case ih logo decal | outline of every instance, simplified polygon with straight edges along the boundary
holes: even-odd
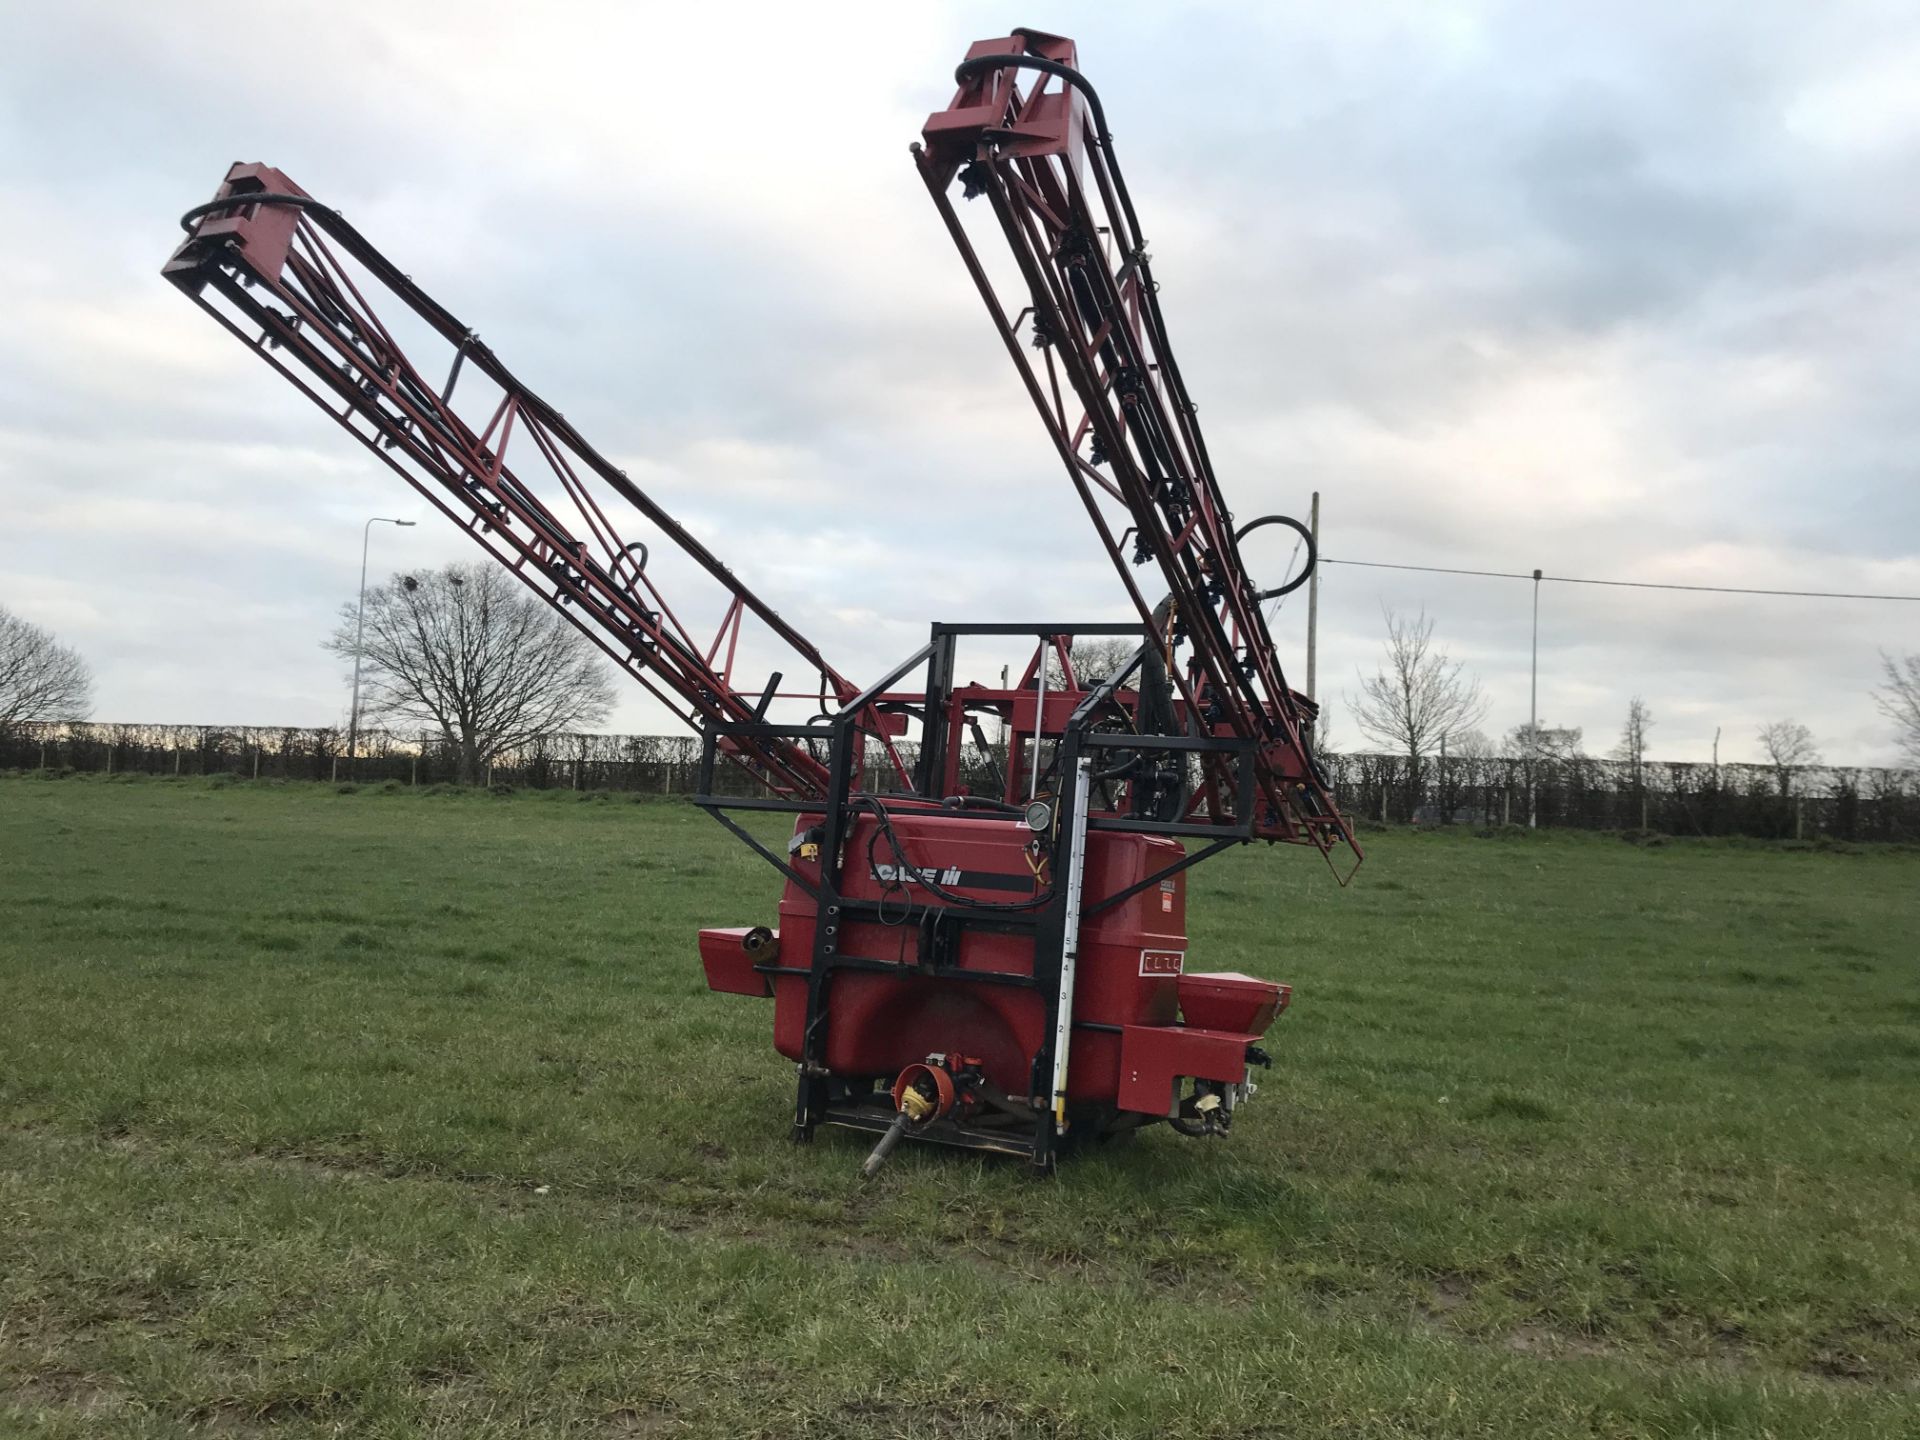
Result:
[[[987,889],[1031,893],[1034,887],[1033,876],[965,870],[958,867],[914,867],[891,864],[875,864],[872,871],[878,880],[888,885],[922,883],[949,889]]]
[[[962,871],[957,867],[904,867],[891,864],[879,864],[874,867],[877,878],[886,883],[910,883],[916,881],[927,881],[944,886],[954,886],[959,884]]]
[[[1184,952],[1176,950],[1142,949],[1139,973],[1142,977],[1160,976],[1177,976],[1182,973]]]

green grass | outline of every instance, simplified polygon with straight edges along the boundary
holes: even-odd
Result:
[[[857,1135],[788,1144],[791,1070],[772,1053],[767,1003],[706,993],[692,940],[699,925],[770,922],[778,878],[697,811],[659,802],[30,777],[0,780],[0,1433],[39,1436],[242,1434],[1009,1436],[1910,1436],[1920,1412],[1920,856],[1677,843],[1650,849],[1603,837],[1373,836],[1370,862],[1343,893],[1311,854],[1242,850],[1193,874],[1193,962],[1293,981],[1270,1082],[1224,1144],[1153,1132],[1030,1182],[1016,1165],[910,1146],[863,1188]]]

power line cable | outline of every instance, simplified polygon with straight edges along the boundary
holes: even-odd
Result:
[[[1538,578],[1544,582],[1655,590],[1810,598],[1920,603],[1920,595],[1883,594],[1738,587],[1555,576],[1542,572]],[[1319,563],[1394,570],[1531,581],[1536,578],[1532,572],[1507,572],[1341,559],[1322,556]]]
[[[1296,538],[1283,575],[1286,579],[1292,578],[1294,562],[1297,558],[1303,540]],[[1267,622],[1270,626],[1277,617],[1287,598],[1286,593],[1277,597],[1267,615]]]

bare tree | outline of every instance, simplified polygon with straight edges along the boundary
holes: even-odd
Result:
[[[1407,757],[1409,793],[1419,795],[1423,759],[1437,750],[1445,737],[1472,729],[1484,716],[1488,705],[1477,680],[1433,643],[1434,622],[1423,611],[1411,620],[1387,608],[1384,612],[1387,629],[1385,664],[1373,675],[1360,677],[1361,694],[1348,700],[1360,729],[1370,740]]]
[[[1107,679],[1122,668],[1140,647],[1140,641],[1121,637],[1075,639],[1069,649],[1076,678],[1083,688],[1090,688]],[[1056,656],[1050,655],[1047,663],[1049,688],[1056,688],[1064,684],[1064,674]]]
[[[1437,777],[1432,788],[1439,824],[1451,824],[1469,790],[1483,783],[1486,768],[1484,762],[1494,752],[1492,744],[1480,729],[1468,729],[1441,737],[1438,749]]]
[[[1505,738],[1504,750],[1509,757],[1524,759],[1536,759],[1543,762],[1560,762],[1583,758],[1583,727],[1555,727],[1542,722],[1535,724],[1523,722],[1510,729]]]
[[[604,721],[615,699],[607,670],[591,643],[558,614],[494,565],[454,565],[442,570],[397,577],[365,594],[363,709],[370,716],[433,727],[456,755],[461,780],[471,782],[500,754],[555,733]],[[344,659],[354,658],[355,610],[350,603],[326,648]]]
[[[1821,757],[1812,733],[1806,726],[1790,719],[1768,723],[1757,732],[1759,741],[1774,769],[1781,798],[1790,795],[1794,769],[1819,763]]]
[[[1628,763],[1632,788],[1637,792],[1643,788],[1648,738],[1647,733],[1654,723],[1654,718],[1649,708],[1641,697],[1636,695],[1631,700],[1620,738],[1612,753],[1614,758]]]
[[[1638,803],[1640,825],[1643,829],[1647,826],[1649,809],[1646,782],[1646,756],[1649,730],[1655,722],[1651,710],[1640,696],[1636,695],[1631,699],[1620,737],[1612,752],[1614,758],[1627,763],[1631,796]]]
[[[1527,823],[1531,828],[1537,824],[1539,792],[1543,773],[1552,777],[1558,770],[1563,780],[1567,778],[1564,769],[1569,763],[1584,759],[1582,727],[1554,727],[1540,720],[1519,723],[1509,731],[1504,739],[1503,750],[1507,756],[1521,761],[1526,795]]]
[[[1337,747],[1333,722],[1333,711],[1331,707],[1323,706],[1313,726],[1311,742],[1314,753],[1322,758],[1337,754]]]
[[[1482,762],[1494,758],[1497,752],[1495,745],[1483,732],[1475,727],[1448,736],[1448,748],[1451,755],[1465,762]]]
[[[1920,652],[1897,657],[1882,652],[1884,682],[1875,692],[1876,705],[1895,725],[1897,742],[1904,757],[1910,763],[1920,766]]]
[[[1476,790],[1480,793],[1482,818],[1490,824],[1492,819],[1492,797],[1497,771],[1498,745],[1476,727],[1449,737],[1448,744],[1449,767],[1461,791],[1461,799]]]
[[[92,678],[88,665],[76,651],[57,642],[50,632],[0,607],[0,736],[16,725],[40,721],[78,720],[85,717],[92,705]]]

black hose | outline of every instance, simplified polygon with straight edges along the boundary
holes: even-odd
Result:
[[[1011,804],[984,796],[966,795],[955,795],[942,798],[941,804],[943,808],[984,810],[1011,815],[1024,815],[1024,807]]]
[[[1026,68],[1057,76],[1084,95],[1095,123],[1095,140],[1107,153],[1107,164],[1135,245],[1142,250],[1138,257],[1144,279],[1150,279],[1139,222],[1112,147],[1112,138],[1100,99],[1091,84],[1074,68],[1041,56],[1023,55],[984,56],[962,61],[955,71],[956,83],[962,83],[976,75],[996,70]],[[1157,302],[1153,297],[1153,285],[1143,285],[1149,308],[1157,314]],[[1172,372],[1177,380],[1177,368]]]
[[[1262,601],[1286,595],[1297,589],[1309,579],[1317,563],[1317,545],[1308,527],[1292,517],[1276,514],[1250,521],[1234,532],[1235,546],[1252,531],[1265,525],[1278,524],[1292,529],[1299,535],[1306,548],[1306,563],[1295,577],[1280,586],[1256,593],[1255,600]]]
[[[309,196],[280,192],[253,192],[232,194],[191,208],[180,217],[181,228],[191,235],[198,220],[216,211],[257,204],[314,210],[340,220],[338,212]]]
[[[955,907],[986,911],[1024,911],[1042,908],[1053,899],[1052,887],[1027,900],[1002,902],[973,900],[946,889],[926,876],[905,854],[903,845],[891,826],[891,818],[884,805],[874,796],[864,796],[861,802],[862,807],[871,810],[877,822],[879,834],[884,836],[895,857],[896,873],[904,884],[917,884],[938,898]],[[877,836],[868,840],[868,859],[877,879],[877,866],[873,865],[872,850]]]
[[[1033,69],[1057,76],[1083,93],[1095,120],[1098,141],[1103,147],[1111,142],[1101,103],[1094,89],[1079,71],[1063,63],[1032,54],[981,56],[962,61],[955,69],[955,83],[964,83],[975,75],[997,70],[1019,68]]]

